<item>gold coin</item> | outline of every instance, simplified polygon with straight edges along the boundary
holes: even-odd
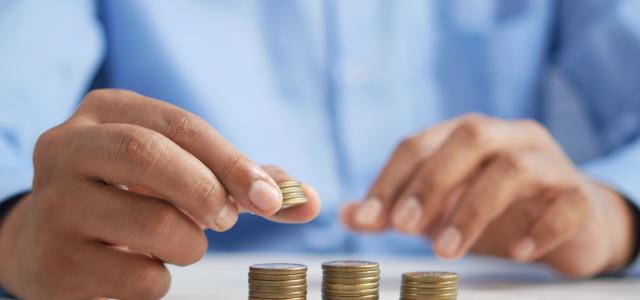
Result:
[[[322,287],[329,290],[336,291],[342,291],[359,290],[370,289],[379,288],[379,284],[378,282],[372,283],[350,284],[345,284],[333,283],[323,282]]]
[[[457,294],[453,293],[453,294],[431,295],[410,294],[408,293],[401,293],[400,298],[400,299],[413,300],[454,300],[457,298]]]
[[[375,262],[354,260],[343,260],[341,261],[331,261],[323,263],[322,266],[323,270],[338,271],[362,271],[379,270],[379,264]]]
[[[335,271],[329,271],[325,270],[324,272],[323,270],[323,275],[326,279],[326,277],[341,278],[351,278],[372,277],[379,277],[380,275],[380,271],[378,270],[366,271],[348,272],[342,271],[341,272]]]
[[[402,287],[400,291],[412,294],[434,295],[448,294],[451,293],[456,293],[457,291],[457,287],[452,287],[436,289],[424,289],[420,288]]]
[[[289,180],[291,181],[287,181],[279,182],[278,184],[279,188],[280,188],[297,187],[301,186],[301,182],[299,181],[293,180]]]
[[[306,277],[305,279],[282,280],[258,280],[250,278],[248,283],[252,286],[287,286],[306,285],[307,283]]]
[[[288,275],[306,273],[307,269],[306,265],[299,264],[277,263],[269,263],[265,264],[257,264],[250,266],[250,274],[262,274],[269,275],[273,274],[280,275]]]
[[[305,283],[305,285],[283,286],[261,286],[251,285],[249,286],[249,290],[253,292],[278,293],[283,293],[302,292],[306,292],[307,290],[307,286]]]
[[[326,295],[348,296],[356,296],[367,295],[378,294],[380,289],[376,288],[371,288],[371,289],[349,290],[339,290],[323,289],[322,292]]]
[[[278,293],[258,292],[254,292],[250,290],[249,292],[249,296],[252,297],[262,298],[273,299],[288,299],[296,297],[304,297],[307,295],[306,291],[304,292],[298,292]]]
[[[409,272],[402,275],[402,279],[407,281],[422,282],[445,282],[458,281],[459,276],[455,273],[449,272]]]
[[[294,274],[265,274],[249,273],[249,280],[275,281],[285,281],[290,280],[305,279],[306,281],[306,273]]]
[[[353,296],[343,296],[329,295],[323,294],[322,297],[323,300],[376,300],[380,299],[378,294],[370,295],[364,295],[355,297]]]
[[[302,192],[294,192],[296,193],[291,193],[283,194],[283,200],[285,200],[295,198],[301,198],[306,197],[304,193]]]
[[[291,198],[293,199],[288,199],[283,201],[282,204],[287,206],[303,204],[308,202],[308,199],[306,198]]]
[[[280,188],[280,189],[282,193],[283,194],[299,192],[303,192],[301,186],[294,186],[296,187],[292,187]]]
[[[361,277],[351,278],[329,277],[324,277],[323,280],[324,283],[347,284],[354,284],[373,283],[377,283],[381,280],[379,276],[374,276],[372,277]]]
[[[249,296],[248,300],[265,300],[274,299],[272,298],[265,298]],[[306,296],[301,296],[303,297],[296,297],[286,298],[286,300],[307,300]]]

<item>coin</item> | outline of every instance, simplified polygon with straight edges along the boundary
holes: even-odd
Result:
[[[405,280],[423,282],[432,282],[453,281],[457,281],[459,276],[455,273],[449,272],[407,272],[402,275],[402,279]]]
[[[342,261],[331,261],[323,263],[322,266],[323,270],[348,271],[362,271],[379,270],[379,264],[374,262],[367,261],[351,260],[344,260]]]
[[[306,279],[307,267],[301,264],[281,263],[268,263],[264,264],[256,264],[249,267],[248,281],[249,285],[249,299],[269,299],[306,300],[307,290],[307,281]]]
[[[378,299],[379,295],[379,288],[380,272],[378,263],[368,261],[350,260],[342,260],[338,261],[330,261],[322,264],[323,273],[322,294],[324,300],[341,300]]]
[[[302,185],[300,181],[291,180],[289,181],[285,181],[278,183],[280,189],[282,194],[282,201],[281,210],[287,209],[299,206],[309,202],[305,195],[302,189]]]
[[[291,199],[288,199],[282,202],[281,210],[295,207],[302,205],[308,202],[308,199],[306,198],[295,198]]]
[[[283,200],[291,199],[293,198],[297,198],[306,197],[304,193],[301,190],[300,192],[296,192],[283,194]]]
[[[306,273],[298,274],[282,274],[284,275],[276,274],[263,274],[249,273],[249,278],[250,280],[271,281],[286,281],[291,280],[302,279],[306,280]]]
[[[294,186],[290,187],[280,188],[282,194],[285,194],[297,192],[302,192],[302,190],[301,186]]]
[[[458,282],[459,278],[458,274],[450,272],[407,272],[402,275],[402,281],[400,297],[401,300],[455,300],[457,297]]]
[[[306,278],[301,279],[281,280],[260,280],[249,278],[249,283],[250,285],[261,286],[290,286],[303,285],[307,283]]]
[[[290,181],[286,181],[280,182],[278,184],[279,188],[300,187],[298,186],[301,186],[301,182],[300,181],[292,180],[288,180]]]

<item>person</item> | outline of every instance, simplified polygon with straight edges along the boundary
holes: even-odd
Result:
[[[66,299],[103,297],[125,299],[158,299],[168,291],[171,276],[163,264],[190,265],[209,251],[303,251],[319,253],[362,253],[429,254],[429,241],[435,254],[450,260],[471,253],[503,257],[522,262],[540,262],[567,276],[582,277],[621,272],[632,265],[637,255],[640,152],[640,58],[640,2],[631,0],[405,1],[71,1],[53,2],[40,1],[0,1],[0,189],[3,215],[0,230],[0,285],[10,293],[24,299]],[[302,178],[309,204],[279,212],[281,195],[275,183],[292,178]]]

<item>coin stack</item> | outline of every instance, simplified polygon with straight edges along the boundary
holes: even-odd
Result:
[[[323,273],[322,294],[324,300],[377,300],[379,297],[379,291],[380,271],[378,263],[365,261],[331,261],[322,264]]]
[[[402,274],[402,280],[400,300],[429,300],[433,299],[444,300],[455,300],[457,296],[458,275],[456,273],[446,272],[410,272]]]
[[[249,300],[283,299],[292,300],[306,300],[307,290],[307,266],[299,264],[271,263],[269,264],[258,264],[250,266],[249,271]]]
[[[286,181],[278,183],[278,184],[283,196],[283,201],[281,209],[286,209],[298,206],[307,203],[307,199],[304,194],[300,181]]]

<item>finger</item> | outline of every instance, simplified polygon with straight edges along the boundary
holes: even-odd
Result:
[[[315,218],[320,213],[321,205],[320,197],[317,192],[312,186],[302,183],[302,190],[308,200],[308,202],[302,205],[279,211],[276,215],[265,217],[268,219],[275,222],[284,223],[305,223]],[[278,167],[274,166],[263,166],[264,170],[272,177],[275,182],[281,182],[295,180],[295,179],[289,176],[285,171]]]
[[[105,297],[111,299],[148,299],[153,300],[162,298],[169,290],[171,279],[170,273],[162,263],[155,259],[148,256],[131,252],[121,248],[95,243],[90,243],[77,254],[84,259],[80,262],[84,282],[86,298]],[[80,286],[79,282],[72,282],[73,286]]]
[[[406,139],[400,143],[370,189],[364,202],[352,203],[342,209],[343,223],[353,230],[366,231],[380,231],[386,229],[389,224],[388,214],[396,198],[418,166],[420,161],[429,155],[445,138],[455,126],[456,120],[452,120],[438,125],[415,136]]]
[[[210,227],[213,231],[222,232],[226,231],[232,228],[238,220],[238,209],[236,203],[233,201],[231,196],[228,196],[223,208],[220,211],[215,221],[209,225],[203,224],[197,220],[188,212],[178,208],[181,212],[191,219],[202,231]],[[119,185],[118,188],[130,191],[136,193],[162,199],[162,196],[142,186],[129,186]]]
[[[504,158],[506,155],[495,158],[472,180],[470,186],[462,197],[459,204],[450,219],[451,221],[439,232],[434,241],[434,251],[438,256],[449,259],[453,259],[463,255],[476,240],[492,220],[503,212],[515,199],[517,194],[525,182],[528,174],[515,165],[515,160],[520,158],[515,158],[515,154],[509,154],[510,158]],[[525,162],[517,162],[522,166]]]
[[[518,200],[532,197],[551,187],[561,187],[571,185],[567,179],[572,177],[560,172],[548,172],[549,169],[553,168],[554,160],[541,152],[525,151],[515,151],[513,152],[503,152],[493,157],[483,169],[475,176],[445,228],[438,235],[434,244],[434,250],[441,257],[452,259],[464,255],[473,245],[489,225],[492,222],[506,211],[508,207]]]
[[[213,228],[217,226],[227,198],[225,189],[210,170],[197,159],[164,136],[142,127],[124,124],[104,124],[81,128],[69,145],[70,164],[79,173],[92,178],[96,178],[129,186],[142,186],[158,194],[176,206],[186,211],[199,222]]]
[[[573,236],[583,224],[587,217],[588,211],[588,207],[587,198],[581,190],[577,189],[574,189],[563,192],[552,200],[549,205],[543,212],[542,216],[535,222],[528,236],[518,242],[511,250],[511,254],[514,259],[521,261],[529,261],[537,259],[543,256],[551,251]]]
[[[479,169],[486,160],[500,150],[507,149],[524,149],[536,147],[540,142],[532,132],[539,129],[527,121],[509,122],[500,121],[478,116],[471,116],[462,120],[440,148],[425,160],[400,197],[392,212],[392,225],[401,232],[409,234],[415,234],[427,227],[432,219],[440,213],[444,200],[450,192],[467,180],[471,174]]]
[[[87,96],[78,114],[89,117],[101,123],[124,123],[138,125],[160,133],[168,138],[203,162],[216,176],[236,201],[253,212],[262,215],[271,215],[279,210],[281,203],[281,194],[275,182],[255,163],[243,155],[218,132],[205,121],[193,114],[165,102],[152,99],[132,92],[120,90],[99,90],[91,93]]]
[[[165,262],[183,266],[197,262],[203,257],[207,249],[207,240],[203,232],[192,220],[171,204],[163,200],[130,192],[103,184],[95,183],[90,183],[81,189],[84,198],[74,210],[79,214],[76,219],[71,221],[77,224],[73,230],[78,230],[81,235],[115,245],[125,245],[133,251],[151,255],[160,259]],[[232,226],[225,223],[226,228]]]

